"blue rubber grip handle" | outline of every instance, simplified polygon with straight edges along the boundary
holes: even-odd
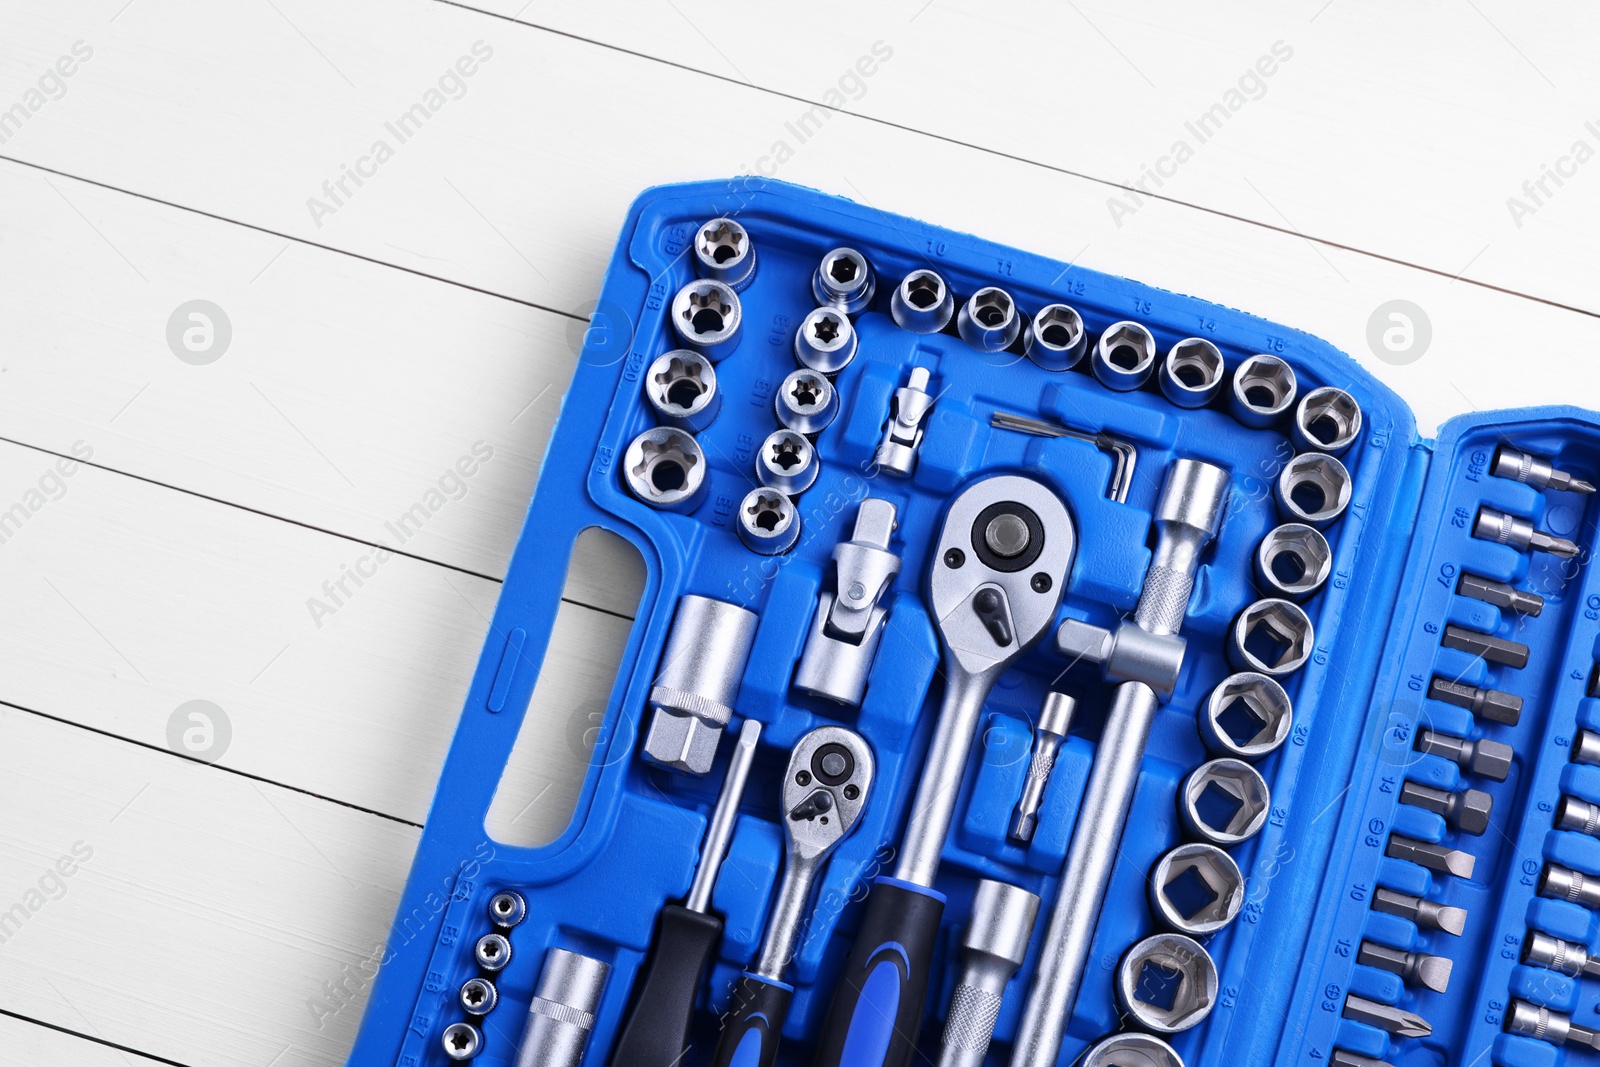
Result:
[[[862,923],[826,1016],[814,1061],[815,1067],[905,1067],[911,1062],[922,1024],[928,979],[945,900],[941,894],[927,888],[889,878],[879,878],[873,888]]]
[[[793,988],[785,983],[745,972],[735,985],[729,1010],[710,1067],[774,1067],[783,1028],[793,994]]]

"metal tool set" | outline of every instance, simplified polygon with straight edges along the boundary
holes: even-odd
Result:
[[[350,1063],[506,1067],[785,1067],[1309,1065],[1600,1064],[1600,584],[1589,571],[1600,416],[1563,407],[1461,417],[1425,441],[1401,401],[1326,343],[1238,313],[775,182],[746,179],[651,189],[631,210],[550,447]],[[644,556],[648,582],[609,701],[570,826],[543,847],[483,846],[485,816],[525,718],[559,732],[568,711],[530,707],[575,538],[590,526],[620,534]]]

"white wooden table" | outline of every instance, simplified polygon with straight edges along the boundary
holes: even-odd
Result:
[[[368,991],[369,959],[384,936],[601,275],[628,201],[645,185],[756,170],[1046,254],[1246,309],[1325,337],[1369,366],[1414,406],[1425,433],[1455,412],[1554,401],[1600,405],[1600,66],[1592,62],[1600,11],[1572,2],[1299,0],[1013,3],[943,0],[752,9],[704,0],[621,0],[604,6],[536,0],[5,0],[0,9],[0,910],[0,1060],[67,1064],[340,1065]],[[525,797],[506,832],[552,837],[577,780],[572,721],[600,692],[576,655],[546,672],[515,784]],[[601,551],[575,561],[567,591],[579,650],[600,659],[626,630],[626,602]],[[1425,351],[1376,354],[1368,320],[1392,299],[1420,307],[1432,335]],[[400,543],[390,527],[481,441],[493,454]],[[215,733],[187,738],[206,758],[180,755],[193,701],[208,701]],[[211,303],[209,337],[185,306]]]

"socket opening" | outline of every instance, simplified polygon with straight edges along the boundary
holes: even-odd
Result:
[[[1283,409],[1293,397],[1296,387],[1294,375],[1288,365],[1275,357],[1259,355],[1252,357],[1241,366],[1236,379],[1235,388],[1240,399],[1247,407],[1262,413],[1275,413]]]
[[[1101,338],[1099,346],[1107,363],[1121,371],[1136,372],[1149,364],[1154,358],[1154,339],[1142,326],[1131,322],[1120,322],[1111,326]]]
[[[926,310],[938,306],[944,298],[944,282],[935,274],[928,271],[918,271],[907,277],[902,286],[905,301],[915,308]]]
[[[1322,586],[1331,571],[1332,552],[1325,538],[1312,527],[1297,523],[1282,525],[1269,532],[1258,550],[1258,565],[1262,578],[1280,594],[1298,598],[1308,596]]]
[[[708,383],[703,379],[704,365],[697,359],[689,361],[674,355],[665,367],[655,375],[655,382],[668,405],[687,411],[693,408],[702,395],[708,391]]]
[[[1082,318],[1073,310],[1063,305],[1051,305],[1040,312],[1035,321],[1035,333],[1049,348],[1065,350],[1074,347],[1081,337],[1083,330]]]
[[[1341,514],[1349,502],[1351,487],[1349,473],[1339,461],[1323,453],[1304,453],[1291,460],[1280,475],[1278,486],[1280,501],[1295,520],[1313,525],[1325,525]]]
[[[1203,339],[1191,338],[1179,342],[1169,353],[1168,363],[1172,376],[1185,387],[1196,390],[1206,389],[1220,381],[1223,371],[1223,360],[1215,346]]]
[[[812,318],[810,325],[813,339],[820,346],[828,346],[839,338],[841,331],[841,322],[838,316],[832,312],[826,312]]]
[[[702,227],[699,235],[700,241],[699,248],[701,257],[720,266],[740,257],[747,247],[746,234],[742,227],[726,219],[716,219]]]
[[[825,384],[820,378],[810,375],[797,375],[790,386],[790,395],[795,406],[800,409],[807,409],[819,406],[825,395]]]
[[[1162,857],[1152,875],[1153,904],[1160,917],[1174,928],[1191,935],[1202,935],[1215,932],[1234,918],[1242,906],[1244,881],[1237,864],[1216,845],[1191,843],[1179,846]]]
[[[1307,394],[1297,414],[1300,430],[1311,443],[1320,448],[1334,450],[1343,449],[1353,442],[1361,423],[1361,410],[1354,398],[1343,390],[1332,387],[1322,387]]]
[[[971,298],[970,307],[972,317],[985,327],[994,328],[1002,326],[1012,317],[1014,310],[1009,296],[1001,289],[990,287],[981,290]]]
[[[862,272],[860,266],[852,256],[841,254],[835,254],[829,263],[826,272],[833,280],[841,285],[849,285],[855,282]]]
[[[1186,820],[1194,831],[1215,844],[1235,844],[1255,834],[1264,823],[1271,801],[1264,779],[1248,764],[1233,758],[1221,758],[1209,762],[1196,769],[1185,782],[1183,793]]]

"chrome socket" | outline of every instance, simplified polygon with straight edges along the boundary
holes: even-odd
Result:
[[[1270,793],[1264,778],[1249,764],[1237,759],[1222,757],[1202,764],[1185,779],[1179,793],[1181,817],[1190,832],[1213,845],[1228,847],[1241,843],[1258,833],[1265,824],[1271,806]]]
[[[1156,1036],[1132,1032],[1124,1032],[1104,1038],[1089,1048],[1076,1067],[1185,1067],[1184,1061],[1170,1045]]]
[[[494,983],[482,978],[473,978],[462,984],[459,993],[459,1000],[463,1010],[470,1015],[479,1016],[488,1014],[497,1004],[498,994]]]
[[[1200,734],[1208,750],[1219,755],[1252,761],[1258,760],[1279,748],[1288,737],[1292,723],[1292,704],[1283,687],[1270,676],[1253,672],[1242,672],[1228,676],[1213,689],[1199,717]]]
[[[820,466],[814,447],[806,437],[792,430],[781,429],[768,436],[758,450],[756,460],[757,479],[762,486],[776,490],[792,497],[804,492],[815,482]]]
[[[1237,863],[1219,847],[1208,843],[1190,843],[1177,846],[1159,860],[1147,885],[1152,909],[1173,930],[1194,936],[1205,936],[1220,930],[1236,917],[1244,902],[1245,882]]]
[[[706,490],[706,460],[700,446],[688,432],[672,427],[656,427],[637,436],[626,449],[623,460],[623,476],[629,491],[641,501],[659,509],[686,513],[694,510],[703,500]]]
[[[736,292],[742,291],[753,280],[756,264],[756,253],[748,233],[740,223],[731,218],[721,217],[703,224],[696,233],[694,250],[697,273],[702,277],[726,284]]]
[[[465,1061],[474,1058],[482,1047],[481,1033],[476,1026],[465,1022],[457,1022],[447,1026],[442,1035],[442,1046],[447,1057],[453,1061]]]
[[[795,334],[794,349],[796,357],[801,366],[828,375],[835,375],[851,362],[858,350],[858,338],[850,319],[843,311],[835,307],[818,307],[805,316]]]
[[[712,362],[699,353],[684,349],[667,352],[652,362],[645,375],[645,395],[661,423],[697,434],[710,425],[720,411],[721,399]]]
[[[510,963],[511,955],[511,944],[506,936],[498,932],[482,935],[474,945],[474,959],[483,971],[498,972]]]
[[[1233,415],[1241,424],[1258,429],[1271,428],[1291,407],[1296,399],[1297,385],[1295,374],[1287,362],[1275,356],[1260,354],[1249,357],[1236,367],[1233,379],[1230,404]]]
[[[1321,588],[1331,573],[1332,551],[1323,535],[1313,527],[1299,523],[1288,523],[1271,530],[1262,540],[1255,555],[1256,576],[1264,589],[1277,596],[1298,601],[1307,599]]]
[[[957,317],[958,333],[969,346],[979,351],[988,353],[1004,351],[1017,340],[1021,327],[1021,319],[1014,300],[1005,290],[991,286],[978,289],[962,306]]]
[[[774,402],[778,421],[794,432],[809,436],[819,434],[831,424],[838,412],[838,397],[833,386],[822,373],[805,367],[790,373],[780,385]]]
[[[1207,1017],[1215,1005],[1218,993],[1218,975],[1216,967],[1206,950],[1192,938],[1179,934],[1158,934],[1138,942],[1124,956],[1118,970],[1117,994],[1122,1006],[1140,1027],[1163,1034],[1180,1032],[1192,1028]]]
[[[704,775],[711,770],[722,733],[730,719],[759,621],[756,614],[736,605],[698,595],[685,595],[679,600],[664,651],[648,698],[654,712],[642,755],[648,761],[693,775]]]
[[[738,534],[748,549],[763,555],[777,555],[789,551],[797,541],[800,530],[800,516],[794,504],[786,494],[769,488],[758,488],[747,494],[739,506],[737,516]]]
[[[955,310],[953,297],[944,279],[933,270],[915,270],[904,278],[891,297],[890,310],[892,318],[902,329],[921,334],[935,334],[947,326]]]
[[[1556,864],[1546,864],[1537,886],[1539,895],[1549,898],[1580,904],[1592,910],[1600,909],[1600,879]]]
[[[516,1067],[580,1067],[611,967],[604,962],[561,949],[551,948],[547,954],[536,991],[530,1004],[528,1019],[515,1062]]]
[[[1119,391],[1131,391],[1140,388],[1150,377],[1156,361],[1156,343],[1149,330],[1137,322],[1121,321],[1111,325],[1101,334],[1091,357],[1091,368],[1094,376],[1109,388]]]
[[[841,246],[826,253],[813,277],[812,288],[814,296],[819,305],[833,306],[852,316],[858,314],[869,306],[875,294],[875,275],[865,256],[853,249]]]
[[[1162,363],[1158,380],[1161,391],[1171,403],[1188,410],[1207,406],[1221,390],[1225,377],[1225,364],[1223,356],[1215,344],[1202,338],[1191,337],[1179,341],[1172,346]]]
[[[1087,347],[1087,334],[1081,315],[1070,306],[1058,302],[1042,308],[1029,323],[1024,335],[1024,349],[1030,360],[1043,369],[1054,371],[1064,371],[1076,365],[1081,359]]]
[[[983,1067],[1007,983],[1023,962],[1040,904],[1038,896],[1018,887],[990,879],[980,879],[974,893],[970,919],[961,950],[962,968],[945,1023],[938,1067]]]
[[[1326,386],[1309,391],[1297,406],[1291,435],[1296,448],[1302,451],[1320,451],[1335,455],[1344,454],[1360,435],[1363,420],[1361,408],[1353,396],[1344,390]]]
[[[1287,521],[1324,529],[1341,517],[1350,501],[1352,488],[1349,472],[1340,461],[1325,453],[1311,452],[1297,455],[1287,463],[1277,479],[1275,490],[1279,514]]]
[[[742,313],[739,297],[729,285],[710,279],[700,279],[685,285],[674,297],[669,311],[672,324],[679,337],[687,344],[701,351],[712,361],[719,361],[731,353],[739,342]]]
[[[497,927],[508,930],[521,923],[526,916],[527,910],[526,902],[521,894],[511,890],[497,892],[490,900],[487,909],[491,920]]]
[[[1228,655],[1231,663],[1239,670],[1281,677],[1299,669],[1309,658],[1314,646],[1314,631],[1311,621],[1302,609],[1289,600],[1270,598],[1257,601],[1242,611],[1231,628]]]

